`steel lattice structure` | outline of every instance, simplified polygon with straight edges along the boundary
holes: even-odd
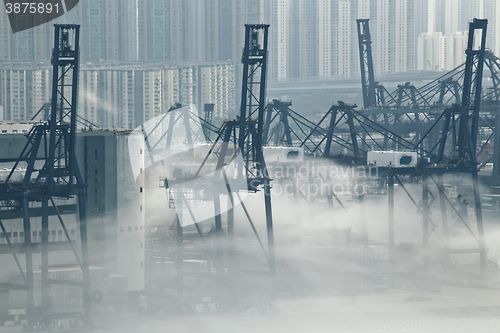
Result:
[[[41,324],[48,328],[51,320],[58,315],[51,314],[50,286],[59,284],[83,287],[83,316],[82,325],[90,325],[90,281],[87,242],[87,228],[85,216],[85,185],[76,160],[75,147],[77,112],[79,57],[79,25],[55,25],[54,47],[52,56],[53,74],[51,107],[49,119],[42,124],[34,126],[27,135],[27,143],[6,180],[0,186],[0,199],[2,204],[0,216],[22,216],[23,221],[24,239],[23,251],[26,262],[26,272],[24,273],[7,234],[7,240],[25,283],[24,287],[27,291],[27,301],[26,312],[28,324],[27,330],[41,329]],[[56,280],[49,278],[49,252],[58,249],[53,242],[49,243],[49,215],[57,215],[66,237],[68,246],[59,245],[59,249],[72,249],[75,255],[77,265],[81,268],[83,280],[79,281]],[[76,196],[78,200],[78,209],[81,253],[77,252],[62,218],[62,211],[71,205],[57,206],[54,199],[67,200]],[[41,274],[41,284],[42,298],[40,307],[34,307],[34,296],[33,263],[32,256],[35,251],[40,251],[42,255]],[[32,215],[42,217],[41,243],[34,243],[32,239]],[[21,182],[12,181],[12,176],[16,168],[25,167],[26,171]],[[41,204],[41,212],[35,213],[36,208],[29,208],[33,204]],[[0,223],[4,233],[6,228]]]

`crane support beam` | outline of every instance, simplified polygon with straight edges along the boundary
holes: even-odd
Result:
[[[356,19],[357,26],[360,62],[360,67],[362,86],[364,108],[366,109],[377,104],[375,79],[374,76],[374,70],[371,43],[372,45],[369,25],[369,19]]]

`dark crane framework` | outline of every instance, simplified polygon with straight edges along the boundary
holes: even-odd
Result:
[[[482,135],[484,139],[476,159],[492,139],[499,140],[499,134],[495,132],[495,122],[498,118],[498,109],[500,102],[499,78],[500,60],[489,51],[485,49],[481,62],[480,68],[475,68],[478,59],[472,59],[472,64],[465,63],[418,89],[408,82],[399,86],[392,94],[387,92],[384,87],[385,94],[377,94],[377,98],[364,105],[363,115],[368,116],[378,124],[406,136],[411,133],[415,133],[412,140],[414,147],[418,146],[424,157],[437,158],[437,162],[441,162],[447,153],[453,155],[453,151],[458,149],[458,141],[444,150],[444,145],[437,144],[439,135],[435,129],[439,121],[449,125],[443,131],[450,131],[457,140],[459,123],[457,116],[459,106],[462,102],[462,96],[466,96],[471,92],[463,91],[477,86],[474,76],[468,83],[470,71],[482,71],[485,64],[490,73],[493,85],[493,89],[481,96],[482,106],[476,120],[478,129],[474,135]],[[371,55],[371,48],[364,46],[371,44],[367,19],[357,20],[360,51],[362,83],[367,75],[371,78],[373,71],[373,61]],[[374,78],[363,85],[363,96],[372,96],[381,87],[379,83],[372,84]],[[492,161],[496,162],[500,159],[497,151],[494,156],[481,164],[479,168]],[[392,149],[396,148],[396,140],[392,140],[393,144]],[[388,148],[384,139],[384,150]],[[462,135],[461,145],[464,144]],[[401,124],[404,119],[406,124]],[[407,149],[410,147],[402,146]]]
[[[296,142],[308,152],[316,155],[331,156],[330,148],[332,142],[351,152],[353,156],[362,156],[369,150],[384,150],[393,149],[418,150],[422,157],[435,159],[438,154],[438,141],[439,134],[435,127],[446,118],[445,108],[452,108],[452,103],[460,105],[464,85],[466,63],[460,66],[418,89],[408,82],[400,85],[391,93],[381,84],[375,80],[371,52],[371,41],[368,19],[357,20],[364,107],[361,111],[355,110],[356,106],[339,102],[331,107],[318,122],[312,122],[290,108],[291,103],[277,100],[270,102],[266,108],[267,115],[264,130],[264,144],[292,146],[291,141]],[[482,96],[483,104],[478,122],[478,134],[484,137],[478,156],[493,138],[500,141],[500,136],[494,131],[500,97],[500,60],[485,49],[485,63],[491,74],[493,89]],[[495,156],[482,163],[479,168],[492,161],[498,161],[500,156],[496,152]],[[454,154],[450,144],[445,154]],[[458,127],[457,117],[453,116],[452,123]],[[458,134],[458,129],[450,126],[450,131]],[[341,112],[333,112],[335,109]]]
[[[242,201],[241,204],[263,251],[266,256],[269,266],[269,272],[273,277],[276,273],[274,250],[274,244],[270,181],[263,153],[263,140],[265,105],[268,37],[269,25],[263,24],[245,24],[245,44],[242,57],[243,69],[241,104],[239,118],[226,120],[220,130],[218,136],[214,142],[213,147],[220,145],[220,149],[216,153],[212,148],[208,155],[215,154],[218,159],[215,177],[224,179],[232,202],[233,193],[229,187],[225,173],[220,171],[224,164],[228,145],[233,144],[233,154],[241,154],[242,162],[238,164],[238,177],[246,177],[248,186],[247,191],[256,192],[262,188],[264,196],[267,236],[267,251],[266,251],[254,226],[250,216]],[[228,211],[228,242],[232,247],[234,234],[233,210]],[[215,216],[216,224],[216,232],[221,233],[222,228],[221,215]],[[216,197],[215,206],[220,205]],[[205,166],[203,162],[198,172]],[[215,211],[220,211],[217,206]],[[236,191],[235,195],[239,196]]]
[[[339,102],[333,105],[316,124],[290,109],[290,103],[276,100],[269,103],[266,127],[280,129],[265,131],[264,143],[271,144],[270,138],[280,132],[283,143],[290,145],[287,134],[282,132],[288,128],[296,143],[312,154],[327,157],[340,158],[330,153],[332,142],[352,153],[350,157],[342,156],[343,160],[349,163],[366,165],[366,152],[370,150],[387,150],[392,149],[416,151],[421,160],[416,168],[378,168],[380,176],[388,176],[389,218],[389,245],[391,250],[394,240],[394,193],[393,188],[395,180],[406,190],[397,175],[419,175],[423,181],[422,202],[421,206],[412,198],[423,217],[423,246],[427,246],[429,237],[435,227],[429,216],[430,205],[437,197],[430,192],[426,179],[432,180],[439,192],[443,222],[443,231],[447,233],[446,216],[447,205],[451,206],[462,222],[466,224],[444,192],[442,175],[452,173],[464,173],[472,176],[477,228],[477,235],[468,228],[473,237],[477,240],[481,270],[486,268],[486,251],[484,242],[481,207],[477,171],[488,162],[494,160],[494,171],[499,172],[499,150],[496,149],[493,157],[479,164],[478,157],[492,139],[500,146],[500,131],[495,131],[496,125],[500,125],[499,109],[500,103],[500,60],[485,48],[487,20],[474,19],[470,24],[465,64],[460,66],[418,89],[409,83],[399,85],[391,94],[379,83],[375,81],[368,20],[357,20],[364,110],[357,111],[355,106]],[[482,90],[484,64],[491,73],[493,89],[484,94]],[[479,145],[478,138],[482,135],[486,139]],[[444,247],[449,247],[447,234]]]
[[[432,124],[429,129],[419,140],[414,149],[424,158],[416,170],[422,177],[422,203],[419,208],[422,214],[423,226],[424,268],[429,264],[427,249],[429,238],[436,226],[430,219],[430,206],[432,202],[429,196],[435,198],[430,191],[427,180],[431,179],[439,191],[444,238],[444,247],[446,254],[453,253],[450,249],[448,229],[447,206],[451,206],[459,218],[477,242],[481,272],[485,271],[487,262],[485,245],[478,176],[477,149],[477,141],[480,121],[483,69],[486,51],[485,47],[487,26],[487,20],[474,19],[470,24],[463,77],[461,96],[461,102],[445,109]],[[451,173],[463,173],[471,175],[477,228],[477,235],[472,231],[446,195],[443,182],[443,175]],[[398,170],[389,167],[385,172],[388,176],[389,222],[389,244],[390,250],[394,245],[394,179],[407,191],[397,176],[414,173],[414,171]],[[427,137],[431,137],[433,132],[438,141],[426,151],[418,148]],[[442,102],[445,89],[441,86],[438,102]],[[444,159],[444,150],[448,143],[448,157]],[[479,38],[478,47],[474,47],[474,38]],[[452,89],[455,100],[459,98],[456,94],[457,89]],[[437,155],[432,153],[439,145],[439,151]],[[448,76],[444,81],[447,86],[450,82]],[[443,126],[440,132],[438,126],[441,122]],[[428,91],[425,86],[421,91]],[[432,176],[437,174],[437,180]]]
[[[470,70],[477,72],[477,58],[473,59],[469,67],[465,63],[418,89],[409,83],[400,84],[394,92],[390,93],[374,79],[369,28],[367,19],[357,20],[364,105],[364,110],[355,110],[356,106],[340,102],[333,105],[321,118],[318,122],[312,122],[291,109],[291,103],[277,100],[270,102],[265,109],[267,113],[264,128],[264,144],[284,145],[289,146],[297,143],[308,152],[316,155],[331,156],[330,148],[333,143],[344,148],[354,156],[364,156],[368,150],[387,150],[392,149],[415,150],[424,158],[430,158],[434,162],[441,163],[445,161],[458,163],[459,159],[463,159],[463,149],[457,146],[465,144],[463,131],[460,137],[459,124],[465,125],[465,121],[459,122],[460,107],[465,89],[473,89],[466,86],[477,87],[475,75],[468,84],[466,74]],[[500,120],[498,113],[500,102],[500,59],[485,49],[482,62],[489,71],[493,85],[491,90],[481,94],[481,108],[475,121],[478,127],[474,134],[481,145],[476,153],[476,160],[492,141],[500,142],[500,133],[495,131],[496,125]],[[500,153],[496,149],[493,156],[479,164],[479,170],[493,160],[494,168],[499,173]],[[440,139],[442,132],[450,133],[450,139],[444,140]],[[458,158],[459,149],[462,153]]]
[[[246,176],[249,192],[256,192],[262,188],[264,196],[267,236],[267,252],[242,201],[241,204],[263,251],[266,256],[269,266],[269,272],[273,277],[276,273],[274,250],[274,244],[270,180],[263,154],[263,140],[265,105],[268,33],[269,25],[263,24],[245,24],[245,44],[242,57],[243,69],[241,104],[239,117],[225,121],[207,157],[200,167],[198,174],[202,169],[209,155],[214,154],[218,157],[215,179],[224,178],[227,189],[230,194],[230,199],[233,203],[233,195],[240,196],[237,192],[233,194],[229,187],[225,173],[221,172],[229,145],[233,145],[233,154],[241,154],[241,161],[238,165],[238,177]],[[233,243],[234,231],[233,208],[228,213],[228,236],[229,248]],[[222,230],[221,215],[217,215],[215,219],[216,223],[216,233],[221,234]],[[216,207],[215,212],[220,211],[217,195],[214,203]],[[213,151],[216,146],[220,145],[218,151]]]
[[[205,138],[209,141],[209,130],[217,135],[194,175],[179,179],[165,179],[164,183],[169,192],[169,196],[173,195],[178,199],[169,203],[179,205],[174,223],[176,231],[176,252],[175,257],[177,276],[177,286],[181,296],[183,287],[183,263],[184,255],[183,242],[184,234],[181,214],[189,214],[208,254],[208,257],[216,271],[220,282],[225,280],[227,274],[234,274],[241,271],[235,264],[233,259],[234,241],[234,219],[235,201],[240,204],[250,224],[269,267],[261,272],[272,277],[276,274],[275,261],[270,179],[267,170],[262,148],[262,135],[264,127],[268,33],[269,25],[263,24],[245,24],[245,42],[242,59],[243,67],[242,94],[240,112],[236,119],[226,119],[218,130],[210,122],[212,109],[205,109],[205,118],[199,118]],[[208,199],[213,200],[215,227],[213,232],[218,244],[214,247],[205,240],[206,236],[198,225],[190,202],[200,199],[205,201],[208,192],[212,196]],[[267,249],[259,234],[249,211],[242,200],[239,192],[256,192],[262,190],[264,195],[265,215],[267,238]],[[180,108],[176,106],[167,112],[156,126],[169,117],[168,129],[156,143],[149,141],[150,134],[145,135],[146,145],[151,153],[165,135],[168,147],[174,123],[181,118],[186,126],[185,131],[187,143],[200,138],[194,138],[186,117],[179,113]],[[236,175],[230,175],[244,181],[244,188],[232,189],[224,167],[236,159]],[[227,228],[226,233],[223,229],[220,194],[228,194]],[[185,188],[188,180],[197,180],[201,187],[193,188]],[[205,174],[213,174],[213,179],[199,180]],[[215,172],[211,169],[214,165],[209,164],[215,160]],[[189,117],[197,118],[196,114]]]
[[[53,74],[51,106],[49,119],[44,123],[34,126],[27,135],[27,143],[20,155],[5,182],[0,185],[0,216],[23,216],[24,244],[20,252],[24,253],[26,262],[26,273],[22,267],[2,222],[0,224],[25,283],[21,288],[27,291],[26,315],[28,324],[27,330],[40,329],[48,326],[57,315],[51,313],[50,286],[56,284],[76,286],[83,288],[83,312],[81,325],[90,325],[90,283],[85,212],[85,185],[76,160],[75,147],[77,115],[78,78],[79,64],[79,25],[55,25],[54,46],[52,57]],[[54,242],[49,242],[49,215],[57,215],[66,237],[70,249],[74,252],[77,265],[81,268],[83,280],[79,281],[58,280],[49,278],[49,251],[59,249]],[[76,196],[78,200],[78,207],[80,243],[81,250],[79,254],[71,239],[62,217],[64,210],[76,211],[75,205],[56,205],[55,200],[67,200]],[[33,253],[41,251],[41,284],[42,298],[40,307],[34,307]],[[32,216],[41,216],[42,220],[41,242],[37,244],[32,241]],[[27,166],[22,182],[12,182],[12,176],[16,168]],[[29,207],[41,204],[41,210]],[[61,249],[69,249],[59,243]]]

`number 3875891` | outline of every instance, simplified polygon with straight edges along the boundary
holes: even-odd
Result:
[[[34,14],[51,14],[52,12],[59,13],[59,4],[43,3],[7,3],[5,4],[7,15],[12,13],[17,14],[25,14],[29,13]]]

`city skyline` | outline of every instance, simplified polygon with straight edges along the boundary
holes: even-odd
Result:
[[[168,0],[136,0],[118,1],[91,0],[80,2],[72,11],[55,21],[59,23],[77,23],[82,25],[81,40],[80,110],[83,117],[100,126],[111,128],[133,128],[140,123],[166,111],[175,103],[194,104],[202,111],[205,103],[215,104],[214,116],[224,118],[235,114],[241,74],[240,62],[244,24],[262,22],[270,24],[268,78],[271,83],[317,79],[355,79],[359,77],[359,53],[355,19],[367,17],[370,21],[375,75],[420,71],[448,71],[464,62],[467,24],[473,17],[489,17],[487,45],[495,54],[500,54],[500,37],[496,22],[500,22],[500,4],[493,0],[280,0]],[[5,120],[29,120],[49,99],[50,72],[49,65],[52,45],[53,23],[49,23],[15,34],[11,34],[7,16],[4,12],[0,17],[0,61],[5,62],[0,80],[0,102]]]
[[[496,23],[500,18],[500,4],[493,0],[254,0],[125,0],[90,0],[82,1],[70,12],[53,22],[60,23],[76,23],[82,26],[81,38],[82,62],[115,61],[138,62],[194,62],[239,61],[243,44],[244,23],[270,23],[270,58],[269,71],[271,80],[281,80],[310,77],[350,77],[358,73],[356,19],[370,19],[375,65],[375,70],[382,74],[418,70],[418,36],[442,32],[443,37],[467,30],[467,24],[474,18],[489,18],[487,45],[496,54],[500,53],[500,37]],[[49,61],[52,47],[53,23],[49,23],[15,34],[11,33],[6,13],[0,15],[0,31],[3,37],[0,41],[0,61]]]
[[[500,223],[500,0],[57,0],[65,12],[47,10],[48,2],[24,3],[6,0],[6,14],[0,15],[0,187],[0,320],[1,332],[93,331],[112,332],[201,331],[286,332],[432,329],[451,332],[462,326],[496,329],[500,296]],[[56,15],[62,15],[50,23],[24,29]]]
[[[79,114],[85,119],[102,128],[117,128],[132,129],[165,112],[174,104],[190,105],[195,104],[199,108],[205,104],[214,104],[213,116],[224,118],[228,112],[234,112],[236,107],[236,71],[234,62],[206,62],[204,63],[181,63],[173,65],[126,63],[107,63],[85,64],[81,66],[79,77],[79,101],[78,106]],[[28,121],[50,100],[50,65],[37,63],[23,64],[10,63],[0,67],[0,97],[4,111],[4,120]],[[42,113],[37,119],[41,119]]]
[[[451,43],[454,35],[466,35],[467,25],[474,18],[485,18],[489,19],[487,45],[495,54],[500,54],[500,33],[496,22],[500,22],[500,2],[493,0],[316,0],[267,0],[266,5],[266,23],[270,23],[270,59],[269,72],[271,81],[282,81],[295,80],[304,78],[335,79],[359,77],[359,55],[356,26],[356,19],[370,19],[375,74],[378,75],[426,70],[436,71],[449,70],[465,61],[465,42]],[[442,45],[423,50],[423,41],[433,37],[437,39],[440,32],[444,39]],[[448,61],[438,59],[444,57],[445,49],[449,50]],[[431,61],[431,66],[421,65]]]

